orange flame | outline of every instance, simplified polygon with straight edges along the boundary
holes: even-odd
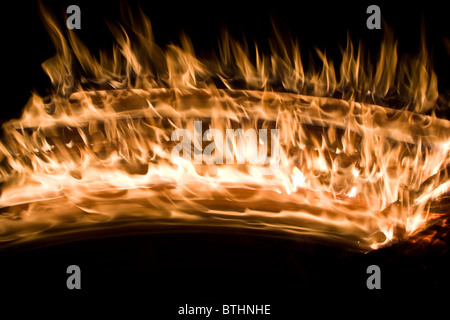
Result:
[[[431,218],[428,203],[449,190],[450,121],[424,114],[432,112],[439,97],[436,76],[431,70],[425,50],[414,59],[402,60],[397,56],[397,43],[388,35],[382,44],[378,61],[375,65],[369,63],[360,45],[356,51],[349,39],[338,70],[324,52],[317,51],[322,63],[321,71],[304,69],[297,43],[285,42],[277,31],[270,55],[265,55],[256,48],[253,56],[247,48],[225,34],[220,45],[220,55],[214,59],[199,59],[187,37],[181,37],[181,46],[171,45],[164,49],[155,45],[149,20],[144,16],[126,21],[129,29],[109,24],[116,41],[111,53],[101,52],[96,58],[71,30],[66,38],[51,15],[42,8],[45,22],[58,54],[41,65],[53,83],[53,94],[45,99],[34,93],[21,116],[4,124],[4,137],[0,147],[2,193],[0,199],[0,241],[26,241],[44,236],[46,230],[73,230],[108,221],[144,221],[156,224],[211,225],[286,231],[294,234],[315,236],[370,248],[376,248],[421,230]],[[183,128],[193,132],[193,120],[199,120],[223,132],[227,129],[275,128],[279,130],[280,160],[278,169],[270,175],[264,175],[249,161],[241,165],[195,164],[182,158],[171,159],[173,144],[170,138],[174,129]],[[404,103],[395,109],[383,107],[392,92],[399,92]],[[257,150],[245,150],[246,155]]]

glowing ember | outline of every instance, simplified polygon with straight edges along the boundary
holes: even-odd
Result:
[[[163,50],[153,42],[150,24],[146,17],[129,22],[133,30],[127,34],[124,28],[110,26],[118,42],[111,55],[101,52],[97,60],[70,30],[66,39],[50,15],[44,14],[49,32],[57,50],[57,55],[42,64],[54,86],[53,96],[45,99],[33,94],[20,119],[10,121],[3,126],[4,136],[0,145],[2,193],[0,199],[0,241],[30,240],[44,236],[46,230],[65,232],[108,221],[138,221],[156,224],[211,225],[286,231],[301,235],[311,235],[372,249],[413,234],[424,227],[431,218],[429,203],[449,190],[450,122],[430,115],[438,99],[437,80],[423,51],[415,60],[398,62],[395,42],[387,37],[382,45],[378,63],[373,66],[363,59],[363,49],[355,51],[349,40],[337,76],[332,61],[319,51],[323,65],[320,72],[304,70],[298,48],[292,43],[284,44],[278,35],[271,55],[265,57],[257,49],[254,57],[237,42],[224,35],[219,59],[197,59],[188,39],[182,38],[181,47],[172,45]],[[171,138],[177,129],[185,129],[192,137],[199,134],[203,139],[192,141],[193,150],[214,149],[214,160],[230,157],[221,143],[230,129],[259,132],[258,143],[241,144],[233,138],[229,141],[237,161],[232,163],[214,161],[210,158],[194,162],[195,154],[172,156],[176,142]],[[395,89],[408,101],[396,109],[380,106]],[[266,141],[260,135],[267,130],[278,130],[279,149],[274,157],[273,136]],[[251,161],[255,153],[266,162]],[[195,123],[203,123],[200,133],[195,131]],[[83,70],[83,74],[75,74],[74,69]]]

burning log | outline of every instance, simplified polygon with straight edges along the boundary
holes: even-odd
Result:
[[[419,113],[434,109],[438,96],[435,74],[429,71],[425,54],[406,67],[397,66],[396,43],[387,40],[381,48],[380,61],[374,66],[365,66],[359,52],[356,57],[350,40],[345,50],[338,80],[332,62],[319,52],[323,67],[321,73],[304,71],[297,47],[290,57],[285,47],[268,57],[256,56],[254,65],[240,45],[228,40],[223,43],[222,57],[216,61],[201,61],[196,58],[188,40],[182,39],[183,47],[170,46],[165,52],[152,43],[150,22],[143,17],[142,28],[133,31],[139,51],[131,43],[123,28],[115,30],[117,44],[112,55],[102,55],[98,62],[71,32],[67,41],[57,27],[56,21],[48,17],[48,28],[57,49],[57,56],[42,64],[54,86],[50,99],[32,96],[20,119],[6,122],[0,150],[0,181],[3,185],[0,200],[0,242],[31,238],[44,230],[67,229],[69,225],[81,228],[106,221],[143,220],[161,224],[178,223],[185,225],[227,225],[236,227],[280,230],[355,243],[364,248],[376,248],[395,239],[395,229],[408,236],[423,228],[433,215],[429,210],[429,203],[449,188],[448,173],[450,142],[450,121]],[[386,95],[392,88],[410,94],[402,110],[359,102],[362,94]],[[277,131],[268,142],[260,133],[267,129]],[[232,165],[219,161],[230,156],[238,161]],[[86,88],[91,80],[105,90]],[[329,98],[342,89],[344,99]],[[233,85],[233,79],[243,79],[243,86]],[[282,90],[273,90],[274,82],[281,83]],[[75,74],[75,70],[84,70],[89,76]],[[192,144],[195,154],[186,154]],[[178,136],[177,130],[185,130],[186,135]],[[202,150],[198,162],[195,155],[198,150]],[[218,78],[222,86],[215,86]]]
[[[247,228],[281,228],[287,232],[323,236],[346,242],[356,241],[365,246],[383,238],[382,234],[374,233],[380,226],[387,237],[392,237],[397,224],[404,219],[403,202],[395,197],[383,199],[384,203],[374,202],[361,194],[365,190],[372,190],[379,183],[353,182],[363,172],[365,144],[369,141],[389,141],[390,146],[401,151],[397,154],[405,159],[423,153],[429,153],[429,160],[433,154],[438,174],[423,172],[423,176],[408,178],[410,201],[423,199],[425,186],[429,185],[438,186],[448,177],[440,168],[448,163],[447,150],[441,149],[450,138],[450,122],[409,112],[335,99],[314,97],[282,93],[228,90],[158,90],[99,91],[74,93],[69,100],[55,99],[50,109],[39,105],[35,110],[47,110],[36,123],[35,118],[24,116],[20,122],[7,123],[4,150],[7,163],[22,163],[22,169],[32,163],[33,174],[41,172],[41,177],[54,185],[44,164],[60,163],[73,181],[56,188],[42,189],[41,185],[20,184],[10,189],[4,188],[2,196],[7,202],[11,214],[20,215],[20,205],[27,204],[33,207],[33,218],[40,223],[29,222],[31,230],[61,223],[56,221],[68,219],[81,226],[97,221],[129,221],[130,213],[121,218],[121,212],[125,207],[133,212],[132,219],[149,219],[155,223],[189,223],[205,225],[234,225]],[[248,165],[243,166],[243,171],[216,166],[198,165],[193,167],[193,176],[184,176],[185,182],[178,181],[167,154],[173,144],[169,139],[171,133],[176,127],[185,126],[194,119],[205,119],[211,124],[247,123],[248,127],[280,127],[283,152],[289,160],[281,167],[290,180],[259,178],[250,173]],[[99,171],[85,181],[87,173],[79,169],[81,164],[94,160]],[[349,223],[347,237],[338,236],[343,221]],[[68,200],[75,203],[62,214],[57,213]],[[296,158],[298,154],[313,158],[317,149],[322,150],[311,164],[307,158]],[[94,178],[98,173],[102,174],[110,177],[100,184]],[[111,163],[111,157],[119,150],[121,155],[116,165]],[[384,160],[373,158],[370,165],[381,167]],[[2,175],[7,183],[17,169]],[[228,179],[237,173],[241,175],[238,184]],[[161,167],[171,172],[167,178],[160,175]],[[111,168],[105,170],[100,167],[105,160]],[[418,212],[417,223],[427,220]],[[214,181],[219,186],[211,190],[208,184]],[[403,183],[394,176],[397,188]],[[124,186],[118,179],[130,179]],[[378,218],[376,212],[382,208],[386,208]],[[8,239],[8,234],[16,235],[11,229],[3,238]],[[70,162],[80,163],[70,170]],[[371,214],[369,208],[375,205],[377,209]],[[91,188],[81,187],[77,180]],[[70,188],[78,190],[74,195]],[[416,208],[420,213],[423,205]],[[34,114],[29,110],[24,115]],[[418,187],[413,187],[414,180]]]
[[[131,117],[175,118],[179,117],[190,118],[194,117],[213,118],[212,111],[216,118],[244,118],[261,119],[267,121],[276,121],[280,112],[288,112],[294,114],[300,123],[351,130],[361,134],[367,131],[377,135],[408,143],[420,143],[438,146],[450,140],[450,121],[407,111],[343,100],[286,93],[234,90],[164,89],[141,90],[132,88],[131,90],[97,91],[85,91],[72,94],[69,99],[56,99],[44,108],[50,112],[44,119],[24,119],[20,124],[20,128],[44,128],[48,126],[69,126],[73,120],[78,124],[95,120],[104,120],[112,115],[116,118]],[[87,110],[87,105],[93,106],[92,113]],[[76,115],[82,113],[72,119],[63,116]]]

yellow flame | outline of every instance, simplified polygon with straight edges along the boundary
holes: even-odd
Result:
[[[343,51],[339,69],[322,51],[316,51],[322,63],[320,71],[304,68],[298,46],[292,39],[287,44],[276,30],[271,55],[263,54],[256,46],[254,55],[227,34],[223,34],[219,56],[214,59],[198,59],[190,40],[184,35],[179,46],[173,44],[163,49],[154,43],[150,22],[144,15],[127,22],[132,32],[121,26],[109,25],[116,41],[111,53],[100,52],[97,59],[72,31],[65,37],[51,15],[42,8],[45,23],[58,54],[42,64],[52,82],[54,91],[49,99],[33,94],[21,117],[3,125],[4,135],[0,148],[2,193],[0,199],[0,241],[27,240],[41,237],[47,229],[75,229],[96,223],[111,221],[151,221],[155,224],[219,225],[276,230],[337,240],[367,248],[376,248],[421,229],[429,219],[428,203],[449,189],[449,174],[437,174],[449,167],[450,121],[424,114],[434,109],[438,97],[436,77],[429,64],[425,49],[415,59],[401,60],[397,53],[397,45],[389,32],[381,46],[378,62],[371,65],[360,45],[356,52],[350,39]],[[183,158],[172,159],[171,154],[174,144],[170,139],[174,129],[183,128],[194,134],[194,120],[199,120],[224,133],[228,129],[278,129],[281,149],[278,169],[270,175],[262,174],[260,168],[248,161],[243,165],[196,164]],[[405,102],[396,109],[380,106],[392,92],[399,92]],[[257,151],[246,145],[245,158]],[[222,156],[224,150],[215,150]]]

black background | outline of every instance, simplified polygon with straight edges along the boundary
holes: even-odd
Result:
[[[41,247],[30,246],[0,249],[0,310],[9,309],[19,314],[32,313],[63,318],[75,312],[88,314],[95,312],[102,314],[135,313],[149,319],[171,319],[176,317],[177,307],[187,304],[218,307],[222,304],[271,304],[271,319],[293,319],[308,318],[312,311],[317,317],[342,315],[363,318],[378,313],[403,315],[420,309],[448,314],[446,303],[450,283],[448,241],[438,247],[416,247],[407,242],[374,252],[364,253],[313,241],[260,232],[219,229],[198,229],[168,228],[164,230],[149,228],[137,232],[97,233],[78,241],[56,241]],[[383,31],[366,29],[366,7],[372,3],[380,6],[383,18],[392,29],[399,42],[399,52],[418,52],[421,31],[425,29],[428,45],[438,77],[440,93],[449,94],[448,57],[443,39],[449,36],[448,12],[443,2],[412,2],[366,1],[344,2],[335,1],[257,2],[230,1],[206,2],[141,1],[139,5],[151,20],[157,43],[163,46],[171,42],[178,42],[180,31],[184,31],[192,40],[198,53],[215,47],[221,28],[227,28],[234,37],[255,40],[264,51],[272,29],[271,18],[282,33],[290,33],[299,40],[303,53],[313,52],[315,46],[337,57],[349,31],[353,39],[360,39],[371,52],[378,49]],[[39,65],[55,53],[40,19],[36,2],[13,1],[2,5],[1,31],[2,51],[2,100],[0,121],[19,116],[32,90],[45,94],[50,84]],[[120,21],[120,10],[118,1],[43,1],[61,20],[62,26],[65,9],[69,4],[79,4],[82,14],[82,29],[76,32],[92,50],[110,47],[112,40],[104,20]],[[82,290],[70,291],[65,287],[67,265],[78,264],[82,271]],[[372,264],[380,265],[382,272],[382,290],[366,289],[366,268]],[[186,316],[179,319],[199,319],[203,317]],[[213,319],[237,318],[213,316]]]

